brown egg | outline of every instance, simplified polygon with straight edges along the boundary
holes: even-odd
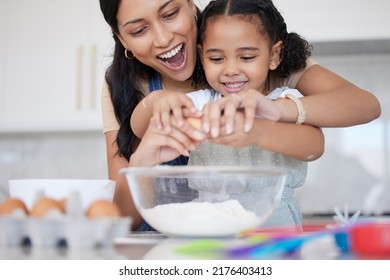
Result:
[[[121,215],[120,209],[119,209],[117,205],[112,202],[107,200],[102,199],[96,201],[91,204],[87,210],[86,215],[86,216],[91,218],[106,217],[120,217]]]
[[[42,197],[35,203],[31,211],[30,215],[34,217],[42,217],[46,214],[51,210],[57,210],[61,212],[64,212],[61,210],[61,206],[59,202],[55,200],[50,198]]]
[[[198,130],[201,130],[202,128],[202,120],[200,118],[196,118],[190,117],[185,119],[187,120],[186,121],[193,127]]]
[[[61,211],[64,213],[66,212],[67,198],[63,198],[63,199],[57,201]]]
[[[16,209],[20,209],[26,214],[28,214],[28,211],[26,206],[23,201],[19,200],[21,199],[11,198],[9,198],[4,201],[4,202],[0,204],[0,215],[6,215],[10,214]]]

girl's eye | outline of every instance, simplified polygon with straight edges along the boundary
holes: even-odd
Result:
[[[170,20],[174,18],[179,14],[180,10],[179,8],[176,9],[167,13],[163,16],[163,19],[168,20]]]
[[[249,62],[255,59],[255,56],[243,56],[241,59],[246,62]]]
[[[223,58],[219,57],[211,57],[208,59],[212,62],[219,63],[217,62],[222,62],[223,60]]]

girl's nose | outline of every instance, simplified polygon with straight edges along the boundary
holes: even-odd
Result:
[[[173,37],[173,33],[169,30],[163,26],[157,26],[157,29],[156,27],[154,35],[155,37],[153,43],[154,47],[164,47],[169,46],[170,43]]]
[[[224,74],[229,76],[238,75],[240,72],[240,70],[236,62],[230,61],[226,61],[224,69]]]

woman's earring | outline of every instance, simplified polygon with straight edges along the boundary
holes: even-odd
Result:
[[[124,52],[126,58],[130,60],[131,60],[135,57],[134,56],[130,51],[131,54],[131,57],[128,56],[128,51],[126,48]]]
[[[195,20],[198,21],[198,17],[197,14],[194,14]]]

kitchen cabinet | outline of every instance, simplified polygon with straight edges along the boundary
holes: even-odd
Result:
[[[390,30],[388,27],[390,24],[390,18],[388,15],[390,8],[390,2],[387,0],[372,0],[368,2],[364,1],[348,0],[339,1],[337,0],[308,0],[273,0],[274,4],[284,18],[290,32],[297,32],[311,42],[328,41],[363,40],[385,39],[390,38]],[[210,0],[194,0],[197,5],[202,9],[206,7]]]
[[[113,42],[110,29],[103,19],[98,2],[91,0],[70,0],[66,1],[54,0],[2,0],[2,26],[0,30],[2,38],[1,54],[2,68],[1,92],[0,117],[0,132],[41,131],[92,130],[101,129],[100,96],[105,70],[110,60]]]
[[[5,10],[5,3],[4,1],[0,1],[0,120],[4,119],[2,118],[3,114],[4,110],[3,110],[2,106],[4,103],[4,75],[5,77],[4,56],[1,54],[4,54],[5,44],[5,15],[6,15]]]

